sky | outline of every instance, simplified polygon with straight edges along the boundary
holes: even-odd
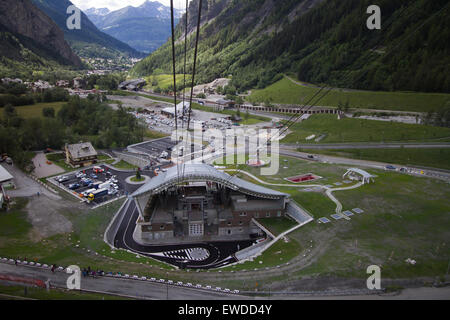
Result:
[[[135,7],[139,6],[147,0],[71,0],[71,2],[81,9],[84,10],[94,7],[97,8],[107,8],[112,11],[117,10],[130,5]],[[185,7],[185,0],[174,0],[174,7],[181,9]],[[170,0],[157,0],[159,2],[167,6],[170,6]]]

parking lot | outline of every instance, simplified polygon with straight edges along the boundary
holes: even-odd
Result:
[[[62,189],[73,194],[91,206],[96,206],[101,204],[128,194],[132,193],[142,186],[141,184],[129,184],[125,182],[127,178],[135,175],[135,171],[121,171],[113,169],[105,164],[94,168],[84,169],[55,177],[50,179],[53,183]],[[154,175],[153,171],[142,171],[142,175],[153,177]]]
[[[134,145],[128,147],[128,151],[132,152],[143,153],[154,159],[165,159],[170,158],[172,149],[177,143],[171,140],[171,137],[167,137],[162,139],[151,141],[146,142]]]

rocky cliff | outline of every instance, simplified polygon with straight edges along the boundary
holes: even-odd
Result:
[[[2,30],[7,30],[14,35],[22,38],[20,39],[30,39],[34,46],[39,46],[56,60],[62,63],[72,65],[79,67],[82,63],[79,57],[75,55],[68,44],[65,40],[63,31],[44,13],[28,0],[0,0],[0,22],[3,26]]]

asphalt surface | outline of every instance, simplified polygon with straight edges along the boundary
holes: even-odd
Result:
[[[450,171],[438,169],[428,168],[421,168],[417,166],[406,166],[393,163],[387,163],[372,161],[355,159],[351,159],[331,156],[321,155],[315,155],[313,159],[308,158],[309,153],[300,152],[288,149],[280,148],[280,155],[293,157],[302,159],[309,160],[317,161],[323,163],[331,163],[365,167],[378,169],[385,170],[386,166],[391,165],[395,166],[397,168],[407,167],[409,171],[403,174],[410,174],[415,176],[433,178],[442,180],[446,181],[450,181]],[[419,173],[423,170],[423,174]]]
[[[236,258],[234,257],[234,253],[252,245],[253,240],[231,241],[201,242],[185,244],[163,245],[144,245],[137,242],[133,239],[133,234],[139,214],[133,200],[128,207],[126,206],[122,207],[127,211],[121,212],[116,219],[122,219],[119,227],[114,239],[114,246],[123,249],[128,250],[166,262],[181,268],[198,269],[206,269],[215,268],[236,262]],[[197,250],[201,248],[209,253],[208,258],[200,261],[195,261],[189,258],[186,250],[193,249]],[[181,251],[180,253],[174,254],[167,254],[174,251]]]
[[[248,299],[248,298],[234,294],[230,294],[219,292],[212,290],[205,290],[173,285],[148,281],[109,277],[104,276],[95,278],[89,277],[82,277],[81,282],[81,289],[88,291],[106,293],[125,296],[142,299],[173,300],[225,300]],[[0,274],[13,276],[21,278],[37,279],[45,281],[50,280],[51,287],[63,288],[67,288],[66,284],[69,274],[59,271],[53,272],[48,268],[25,266],[4,263],[0,263]]]
[[[391,148],[395,149],[402,148],[450,148],[450,143],[336,143],[332,144],[297,144],[299,145],[291,144],[284,144],[279,146],[283,148],[295,150],[299,148],[308,149],[384,149]]]
[[[126,183],[126,179],[131,176],[135,176],[135,171],[129,170],[117,170],[105,165],[98,166],[106,170],[102,173],[95,174],[98,178],[91,178],[91,174],[93,174],[93,168],[86,169],[82,169],[76,172],[68,174],[64,174],[60,176],[67,176],[70,180],[60,183],[56,182],[60,187],[65,186],[63,187],[68,188],[70,184],[79,183],[80,185],[81,178],[76,178],[76,174],[82,170],[86,174],[88,178],[95,182],[104,182],[108,180],[115,175],[118,182],[117,184],[119,188],[117,195],[106,195],[92,201],[91,205],[97,205],[112,199],[123,195],[127,195],[132,193],[142,186],[142,184],[130,184]],[[144,170],[140,173],[145,176],[154,177],[154,170]],[[81,186],[73,191],[81,193],[92,188],[93,187]]]

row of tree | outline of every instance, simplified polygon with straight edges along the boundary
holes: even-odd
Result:
[[[41,150],[46,148],[61,149],[65,143],[74,143],[88,139],[98,148],[112,148],[123,147],[143,140],[145,128],[135,117],[122,108],[114,110],[107,105],[101,102],[101,97],[92,95],[87,99],[81,99],[77,96],[70,97],[69,101],[63,106],[56,116],[50,109],[44,111],[46,117],[24,119],[19,116],[15,107],[8,105],[3,108],[3,117],[0,123],[0,153],[6,153],[12,156],[17,164],[23,167],[27,166],[30,159],[26,156],[30,151]]]

